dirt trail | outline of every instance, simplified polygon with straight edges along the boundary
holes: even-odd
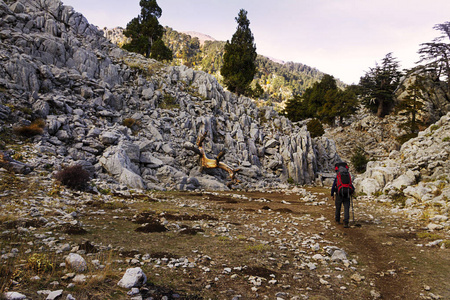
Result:
[[[361,267],[359,272],[365,282],[364,288],[375,291],[371,296],[386,299],[450,299],[450,284],[447,279],[450,272],[450,250],[437,247],[429,247],[417,246],[428,242],[417,237],[417,232],[423,232],[424,224],[410,222],[405,217],[391,216],[389,207],[378,204],[359,203],[355,200],[354,207],[355,218],[350,224],[352,228],[345,228],[341,225],[334,224],[334,202],[327,197],[329,191],[325,189],[315,189],[318,196],[318,201],[325,201],[326,205],[305,205],[305,203],[298,203],[299,197],[295,195],[246,194],[250,197],[265,197],[273,201],[270,206],[276,209],[283,201],[290,202],[289,208],[293,214],[300,213],[308,213],[315,216],[324,215],[334,226],[324,236],[339,243],[348,253],[352,257],[356,257]],[[352,221],[352,210],[350,216]]]
[[[17,262],[17,269],[30,257],[27,250],[48,255],[59,265],[67,253],[58,251],[62,243],[80,247],[84,250],[91,248],[97,249],[88,254],[82,253],[88,261],[95,259],[109,267],[100,270],[91,264],[88,275],[100,278],[64,291],[79,299],[128,299],[127,290],[116,286],[125,270],[139,265],[148,276],[148,283],[139,290],[143,298],[192,299],[337,299],[450,299],[450,250],[425,245],[441,236],[448,241],[445,232],[426,232],[423,222],[413,221],[400,214],[394,214],[389,206],[366,199],[357,199],[354,203],[355,219],[362,227],[345,228],[334,223],[334,203],[329,197],[329,188],[298,188],[294,191],[256,192],[229,191],[225,192],[154,192],[146,194],[101,196],[68,192],[61,196],[54,196],[51,203],[60,205],[54,212],[45,202],[35,201],[37,195],[9,195],[7,210],[31,210],[28,205],[44,210],[47,220],[60,215],[61,208],[78,212],[79,228],[68,228],[54,224],[52,229],[36,222],[41,218],[29,218],[28,222],[12,219],[8,222],[0,223],[0,243],[4,260],[11,256],[11,265]],[[43,279],[37,283],[31,279],[35,274],[31,269],[15,279],[19,283],[11,286],[11,290],[23,292],[35,300],[38,290],[52,289],[51,283],[57,281],[65,290],[70,281],[65,281],[67,271],[58,267],[54,272],[39,274]],[[333,258],[336,250],[345,251],[345,257]],[[23,227],[34,228],[29,234],[23,234]],[[21,256],[16,257],[17,248]],[[55,246],[55,241],[62,241]]]

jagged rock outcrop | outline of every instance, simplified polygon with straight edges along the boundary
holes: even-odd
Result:
[[[403,78],[396,92],[396,96],[399,101],[403,101],[409,95],[408,88],[416,82],[420,77],[420,83],[423,87],[421,94],[418,98],[424,105],[422,110],[417,117],[428,124],[438,121],[440,117],[444,115],[448,112],[450,112],[450,95],[447,94],[447,84],[444,82],[440,82],[429,77],[421,74],[422,70],[418,69]]]
[[[385,195],[390,195],[403,194],[407,199],[405,204],[411,206],[415,204],[424,205],[435,206],[448,213],[449,208],[450,190],[450,112],[437,122],[420,133],[418,137],[410,140],[403,144],[399,150],[392,151],[387,159],[369,162],[367,166],[367,171],[355,180],[355,184],[359,192],[370,194],[381,192]]]
[[[225,148],[228,152],[225,161],[228,165],[241,168],[241,188],[268,188],[280,186],[290,178],[299,184],[312,183],[319,171],[332,165],[336,159],[335,144],[323,138],[316,145],[305,128],[296,126],[270,108],[256,106],[251,99],[237,96],[225,90],[213,76],[184,66],[170,67],[136,54],[126,52],[109,42],[95,26],[89,24],[83,16],[56,0],[20,0],[10,6],[0,0],[0,15],[3,21],[0,25],[0,100],[0,122],[11,127],[38,117],[45,119],[47,127],[43,135],[34,137],[28,161],[32,167],[51,166],[57,171],[62,165],[82,164],[101,185],[113,177],[117,183],[135,188],[164,189],[193,189],[200,188],[225,189],[226,174],[216,171],[200,174],[195,155],[182,146],[187,142],[194,143],[200,133],[207,131],[209,136],[204,146],[207,152],[216,155]],[[133,121],[125,127],[127,119]]]

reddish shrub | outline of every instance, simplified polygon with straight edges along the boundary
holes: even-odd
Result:
[[[58,172],[55,176],[56,180],[60,181],[64,185],[68,187],[73,189],[77,189],[81,190],[86,188],[88,183],[90,179],[89,173],[85,170],[79,165],[75,165],[73,166],[67,167]]]
[[[43,130],[45,126],[45,121],[41,119],[38,119],[31,123],[30,125],[22,126],[14,128],[14,132],[19,135],[21,135],[27,137],[32,137],[36,135],[40,135],[43,134]]]

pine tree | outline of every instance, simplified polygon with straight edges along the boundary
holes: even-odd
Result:
[[[355,93],[352,88],[348,88],[343,91],[339,89],[332,90],[328,91],[325,95],[325,103],[322,107],[318,112],[319,118],[321,121],[330,125],[334,125],[336,118],[339,118],[339,123],[342,125],[344,119],[349,117],[355,113],[358,107],[358,102],[357,97]]]
[[[173,59],[173,54],[171,50],[167,47],[166,47],[164,43],[161,39],[154,41],[151,51],[150,58],[152,58],[160,61],[165,60],[169,60],[169,61]]]
[[[157,57],[162,57],[171,61],[172,57],[171,50],[167,48],[161,40],[164,32],[163,26],[159,24],[158,18],[161,18],[162,11],[155,0],[141,0],[140,3],[141,9],[141,13],[130,21],[124,31],[124,36],[131,38],[131,42],[123,46],[124,49],[142,54],[147,57],[151,57],[152,48],[155,42],[157,42],[157,53],[152,56]],[[170,58],[168,54],[170,50]]]
[[[316,118],[322,122],[327,124],[334,125],[337,116],[342,124],[344,118],[351,116],[356,110],[358,105],[358,101],[353,89],[348,89],[343,91],[337,87],[336,81],[333,76],[325,74],[320,82],[314,83],[312,87],[305,90],[304,94],[301,97],[296,95],[291,99],[287,101],[284,111],[285,115],[292,121],[299,121],[308,118]]]
[[[422,92],[425,89],[422,83],[423,77],[417,75],[414,82],[406,88],[407,96],[403,98],[396,108],[400,114],[404,114],[408,116],[408,121],[400,126],[407,129],[410,134],[417,134],[420,126],[425,124],[417,118],[420,113],[424,111],[424,104],[419,100],[423,100]]]
[[[433,74],[436,80],[441,80],[439,79],[443,77],[447,84],[447,97],[450,97],[450,44],[447,39],[450,39],[450,22],[435,25],[433,28],[440,31],[443,35],[435,39],[431,42],[421,44],[421,49],[417,52],[420,54],[421,58],[418,63],[422,63],[427,62],[424,66],[425,69]]]
[[[249,27],[250,23],[247,17],[247,11],[241,9],[237,18],[234,18],[238,24],[237,30],[232,37],[231,42],[227,41],[224,48],[223,65],[220,71],[224,79],[224,82],[230,91],[237,93],[238,95],[245,94],[251,94],[250,84],[256,72],[256,56],[257,58],[256,47],[253,35]]]
[[[400,78],[402,74],[399,70],[399,64],[393,56],[392,58],[392,53],[388,53],[382,61],[381,65],[376,64],[375,67],[366,72],[365,76],[361,77],[359,85],[360,85],[362,93],[362,100],[363,104],[379,117],[383,117],[390,112],[394,105],[394,93],[399,83]]]

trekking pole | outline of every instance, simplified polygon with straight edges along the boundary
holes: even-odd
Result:
[[[355,223],[354,214],[353,202],[353,198],[350,194],[350,199],[352,211],[353,223]]]

